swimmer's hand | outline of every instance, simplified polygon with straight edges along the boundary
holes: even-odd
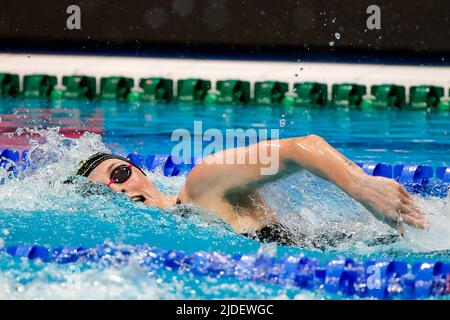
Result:
[[[424,229],[428,228],[429,224],[419,207],[416,205],[411,196],[400,184],[393,180],[387,178],[364,175],[361,175],[356,183],[352,197],[359,202],[377,218],[395,228],[398,228],[401,235],[404,235],[402,224],[404,222],[409,225],[417,228]]]

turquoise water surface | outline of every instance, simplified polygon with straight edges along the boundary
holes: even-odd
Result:
[[[122,244],[144,244],[189,252],[201,250],[229,253],[255,253],[263,249],[279,256],[302,253],[325,262],[337,255],[365,259],[369,257],[397,257],[411,262],[424,259],[439,259],[450,262],[450,207],[447,199],[415,197],[424,209],[432,225],[429,231],[407,229],[406,238],[390,244],[373,244],[371,240],[380,236],[395,235],[395,231],[382,224],[337,188],[307,173],[298,174],[263,188],[262,192],[287,226],[313,237],[343,233],[352,236],[349,240],[336,241],[336,245],[320,250],[264,245],[236,234],[225,224],[210,213],[196,209],[186,218],[175,210],[165,211],[130,202],[125,196],[111,193],[83,198],[71,186],[62,183],[81,159],[100,150],[107,150],[124,155],[133,152],[144,154],[170,153],[176,142],[171,141],[171,132],[182,127],[192,131],[195,121],[202,121],[203,129],[216,128],[223,132],[231,128],[279,129],[281,138],[317,133],[352,160],[392,163],[416,163],[436,165],[450,165],[450,113],[399,111],[367,111],[322,109],[312,110],[300,107],[204,105],[157,105],[121,104],[110,102],[58,102],[6,100],[0,102],[0,148],[13,147],[20,150],[30,149],[29,157],[40,166],[32,175],[9,181],[0,187],[0,245],[25,244],[94,246],[103,242]],[[153,298],[157,299],[186,298],[244,298],[256,299],[279,298],[328,298],[328,294],[229,279],[215,279],[164,270],[149,271],[132,262],[126,266],[106,267],[94,264],[53,265],[20,260],[0,252],[0,298]],[[159,170],[148,175],[162,190],[175,194],[184,183],[185,177],[164,177]]]

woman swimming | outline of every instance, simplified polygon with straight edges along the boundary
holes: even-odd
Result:
[[[236,232],[263,242],[275,242],[285,245],[293,245],[292,235],[279,221],[276,214],[257,190],[264,185],[305,169],[306,170],[336,185],[352,198],[359,202],[377,218],[394,227],[403,235],[403,222],[414,227],[424,229],[428,227],[428,222],[407,191],[398,183],[391,179],[369,176],[360,168],[332,147],[319,136],[311,135],[304,137],[264,141],[248,147],[242,147],[223,150],[207,157],[193,168],[177,196],[166,194],[157,189],[153,183],[148,179],[143,171],[131,164],[128,159],[113,155],[101,153],[92,156],[80,164],[77,174],[104,185],[116,192],[123,192],[133,200],[142,202],[148,206],[157,206],[164,209],[180,204],[192,204],[214,213],[230,225]],[[278,169],[274,174],[263,174],[264,162],[249,160],[258,158],[262,147],[277,155]],[[246,161],[229,163],[223,159],[245,159]]]

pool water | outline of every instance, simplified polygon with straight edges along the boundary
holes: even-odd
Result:
[[[417,202],[423,207],[432,225],[428,231],[406,229],[406,237],[390,244],[372,243],[376,237],[395,235],[395,231],[375,220],[370,214],[335,187],[307,173],[301,173],[263,188],[262,193],[279,214],[280,220],[294,231],[299,230],[313,238],[323,235],[351,234],[351,239],[337,240],[331,248],[325,240],[321,250],[264,245],[236,234],[225,224],[210,213],[196,209],[186,218],[175,210],[164,211],[129,201],[125,196],[111,193],[83,198],[71,186],[62,183],[81,159],[101,149],[124,155],[133,152],[144,154],[170,153],[176,142],[171,141],[172,131],[180,128],[193,129],[194,121],[202,121],[203,129],[216,128],[223,132],[231,128],[279,129],[281,138],[318,134],[353,161],[449,165],[450,135],[450,113],[400,111],[312,109],[275,106],[183,105],[152,105],[70,101],[54,102],[35,100],[2,100],[0,104],[0,148],[30,149],[29,157],[40,166],[34,174],[0,184],[0,246],[29,243],[53,246],[66,245],[95,246],[103,242],[134,245],[143,244],[185,251],[218,251],[226,253],[255,253],[261,250],[279,256],[302,253],[325,262],[336,256],[350,256],[363,259],[370,257],[397,257],[410,262],[426,259],[450,260],[450,206],[447,199],[416,197]],[[218,279],[165,270],[147,270],[134,261],[125,266],[103,266],[99,264],[56,265],[23,260],[0,253],[0,298],[130,298],[175,299],[187,298],[302,299],[341,298],[320,291],[316,292],[224,278]],[[185,177],[166,177],[158,170],[148,175],[164,191],[175,194],[184,183]]]

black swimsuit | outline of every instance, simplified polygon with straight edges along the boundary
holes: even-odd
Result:
[[[242,233],[242,235],[264,243],[276,243],[280,245],[291,246],[296,244],[293,236],[288,229],[281,224],[277,223],[273,223],[265,226],[260,229],[250,233]]]
[[[258,230],[252,232],[240,233],[244,236],[264,243],[275,243],[279,245],[290,246],[296,246],[306,248],[313,248],[321,250],[324,250],[328,247],[336,247],[339,243],[352,240],[352,236],[344,233],[334,233],[330,234],[326,233],[320,235],[312,238],[298,233],[295,237],[285,226],[280,223],[271,223]],[[369,246],[373,246],[383,244],[389,244],[397,241],[399,237],[395,235],[393,236],[383,236],[379,238],[373,239],[366,244]],[[189,212],[191,208],[182,208],[182,217]],[[181,202],[177,197],[176,204],[180,206]]]
[[[351,242],[353,237],[343,232],[325,233],[318,236],[309,236],[299,233],[297,233],[295,237],[284,225],[277,223],[273,224],[267,225],[260,229],[251,233],[241,233],[245,236],[264,243],[275,243],[279,245],[290,246],[295,246],[303,248],[312,248],[324,251],[328,248],[337,247],[340,243]],[[398,241],[400,237],[397,235],[383,235],[381,236],[364,242],[367,246],[388,245]]]
[[[291,246],[296,244],[293,240],[293,235],[281,224],[277,223],[273,223],[265,226],[260,229],[250,233],[242,233],[241,235],[245,236],[252,239],[265,243],[271,243],[273,242],[282,245]],[[176,200],[176,204],[179,205],[182,203],[178,197]]]

